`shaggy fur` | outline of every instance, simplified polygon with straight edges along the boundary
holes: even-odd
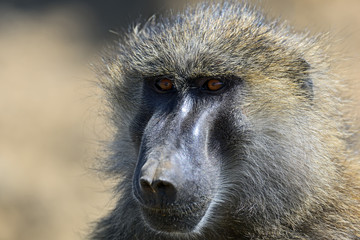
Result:
[[[265,19],[258,11],[236,2],[225,2],[218,4],[200,4],[181,13],[160,19],[150,19],[145,25],[138,25],[122,37],[119,44],[109,49],[98,68],[101,84],[107,95],[116,132],[111,147],[112,153],[106,166],[106,172],[120,179],[117,191],[119,198],[115,209],[99,222],[92,235],[92,239],[114,240],[119,239],[166,239],[170,240],[201,239],[207,240],[238,239],[360,239],[360,202],[358,158],[354,156],[344,118],[340,110],[343,106],[339,96],[341,82],[331,73],[330,62],[325,53],[326,47],[321,37],[311,37],[306,34],[295,33],[286,25]],[[225,158],[216,194],[206,214],[192,233],[169,233],[151,230],[144,222],[132,192],[132,179],[139,155],[128,130],[140,108],[144,78],[161,75],[172,76],[176,79],[189,79],[201,76],[236,76],[243,81],[243,87],[228,107],[232,109],[233,136],[242,136],[240,140],[233,139],[229,146],[235,148]],[[237,118],[242,113],[246,116]]]

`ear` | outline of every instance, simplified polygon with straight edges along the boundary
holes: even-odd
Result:
[[[312,100],[314,96],[313,87],[313,82],[311,77],[309,71],[311,68],[310,64],[305,60],[301,58],[299,58],[298,61],[299,65],[298,72],[296,80],[300,87],[303,91],[304,95],[311,100]]]

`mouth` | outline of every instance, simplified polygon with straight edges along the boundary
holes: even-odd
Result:
[[[141,207],[142,216],[147,224],[150,228],[156,231],[163,232],[167,232],[188,233],[193,231],[197,225],[201,220],[205,214],[209,206],[210,201],[203,201],[189,204],[184,204],[175,206],[171,206],[164,208],[151,208],[144,206]]]

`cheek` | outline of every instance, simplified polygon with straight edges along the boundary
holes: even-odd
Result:
[[[143,109],[139,111],[139,112],[134,118],[131,123],[129,127],[129,134],[133,142],[138,149],[140,146],[143,134],[146,127],[153,114],[149,109]]]

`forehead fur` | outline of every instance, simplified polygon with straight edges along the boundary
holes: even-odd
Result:
[[[315,55],[311,40],[302,35],[292,33],[287,26],[272,21],[268,21],[256,11],[244,4],[231,2],[211,5],[201,3],[194,8],[190,8],[182,13],[159,19],[152,18],[143,26],[137,26],[124,38],[118,49],[115,65],[126,75],[142,77],[165,75],[170,75],[181,78],[190,78],[206,75],[246,75],[248,71],[255,72],[268,73],[277,78],[283,76],[297,68],[303,69],[299,61],[306,58],[306,54]],[[276,65],[276,69],[271,68]],[[278,68],[283,65],[283,69]]]

